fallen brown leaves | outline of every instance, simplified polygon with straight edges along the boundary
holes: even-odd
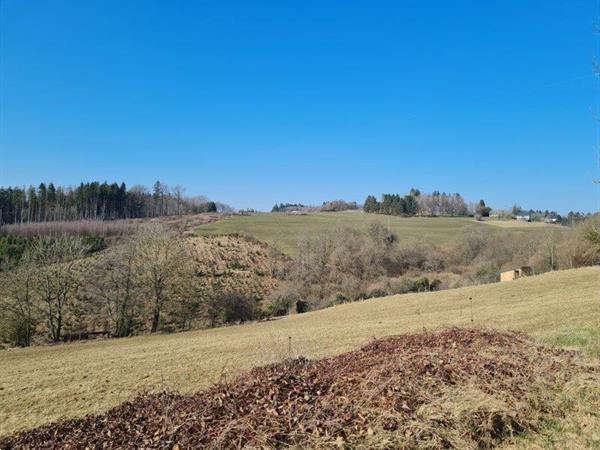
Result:
[[[564,414],[556,394],[572,377],[587,372],[596,377],[596,370],[580,366],[574,353],[535,346],[524,334],[471,329],[467,330],[452,329],[434,333],[411,334],[375,341],[356,351],[317,361],[298,359],[256,369],[230,383],[224,383],[193,395],[184,395],[168,392],[143,395],[122,404],[101,415],[89,415],[83,418],[63,421],[0,439],[0,448],[65,448],[70,449],[99,448],[259,448],[296,447],[432,448],[449,447],[472,448],[493,446],[518,433],[537,429],[546,421]]]

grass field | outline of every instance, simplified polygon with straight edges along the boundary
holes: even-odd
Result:
[[[539,342],[581,348],[596,356],[600,354],[600,268],[587,268],[551,273],[510,282],[429,293],[403,295],[354,303],[266,322],[168,335],[149,336],[13,350],[0,352],[0,434],[35,426],[64,417],[102,411],[127,399],[140,390],[176,389],[190,392],[208,386],[224,376],[230,377],[255,366],[302,354],[313,358],[337,354],[354,349],[373,338],[426,328],[430,330],[447,326],[479,326],[523,330],[532,334]]]
[[[298,239],[303,235],[316,233],[342,226],[364,229],[374,222],[382,223],[393,231],[400,239],[415,238],[436,243],[442,243],[450,241],[458,236],[466,227],[486,227],[481,222],[477,222],[473,218],[425,217],[408,217],[386,216],[374,214],[366,214],[360,211],[350,211],[335,213],[312,213],[304,215],[262,213],[246,216],[232,216],[225,219],[198,227],[197,232],[202,235],[239,233],[244,232],[279,249],[290,256],[295,256]],[[531,230],[527,223],[520,227],[514,226],[513,230]]]
[[[550,224],[543,222],[528,222],[513,220],[507,220],[485,219],[482,223],[493,226],[503,228],[507,228],[525,230],[535,228],[556,229],[560,230],[565,228],[558,224]]]

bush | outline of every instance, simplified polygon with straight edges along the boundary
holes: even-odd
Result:
[[[480,263],[475,267],[474,272],[471,279],[477,283],[490,283],[499,281],[500,268],[496,263],[487,261]]]
[[[404,273],[410,270],[415,269],[420,271],[427,270],[435,270],[444,266],[443,254],[438,247],[432,244],[424,242],[411,240],[403,242],[399,245],[397,250],[394,255],[395,265],[396,270],[400,273]]]
[[[298,300],[295,305],[297,314],[298,313],[304,313],[310,310],[310,305],[307,301],[299,300]]]
[[[243,270],[246,268],[245,267],[240,261],[236,260],[232,260],[227,262],[227,268],[231,270]]]
[[[332,301],[331,301],[329,306],[333,306],[335,305],[347,303],[349,300],[346,296],[340,293],[338,293]]]
[[[30,345],[35,331],[36,322],[25,316],[3,311],[4,316],[0,322],[0,342],[4,342],[14,346],[26,347]]]
[[[368,297],[369,298],[376,298],[388,296],[389,294],[386,290],[378,288],[369,292]]]
[[[103,250],[107,248],[106,239],[102,236],[93,235],[95,236],[85,236],[82,240],[84,245],[88,248],[88,253],[92,253]]]
[[[21,236],[11,235],[0,236],[0,269],[13,267],[17,265],[26,249],[29,241],[27,238]]]
[[[239,292],[226,292],[219,295],[219,303],[222,309],[221,312],[222,321],[225,323],[241,323],[258,318],[259,314],[259,311],[255,300]]]

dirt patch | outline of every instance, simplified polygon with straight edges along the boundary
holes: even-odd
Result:
[[[435,333],[412,334],[374,341],[360,350],[321,360],[296,359],[257,369],[231,382],[224,382],[211,389],[187,396],[168,392],[143,395],[101,414],[52,424],[1,439],[0,448],[280,448],[292,446],[305,447],[376,448],[473,448],[494,446],[526,431],[537,430],[549,420],[560,417],[567,413],[557,398],[564,385],[576,377],[600,377],[597,368],[581,366],[576,353],[536,346],[524,335],[519,333],[453,329]]]

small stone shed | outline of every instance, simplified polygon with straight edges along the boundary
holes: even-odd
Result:
[[[501,272],[500,277],[500,281],[509,281],[517,279],[523,277],[532,275],[533,272],[531,267],[527,266],[522,266],[521,268],[508,270],[508,271]]]

